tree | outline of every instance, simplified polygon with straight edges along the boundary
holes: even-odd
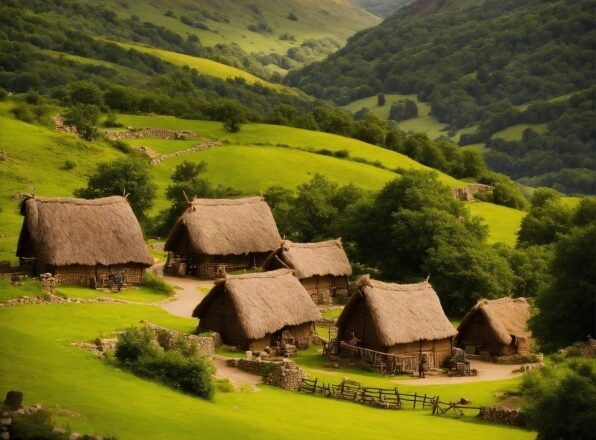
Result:
[[[208,112],[211,118],[217,120],[222,121],[225,129],[230,132],[234,133],[239,131],[242,123],[247,120],[247,112],[245,107],[235,100],[227,99],[219,99],[209,108]]]
[[[596,258],[594,247],[596,240],[596,219],[591,224],[583,228],[575,227],[567,234],[558,240],[555,246],[554,256],[550,269],[550,274],[553,280],[552,284],[538,295],[536,301],[538,312],[530,321],[530,327],[544,350],[548,351],[571,344],[576,341],[583,340],[589,335],[594,336],[596,323],[594,312],[596,305],[594,293],[596,289]]]
[[[85,104],[94,105],[100,107],[103,105],[103,94],[97,85],[89,81],[79,81],[73,83],[68,86],[68,96],[71,104]]]
[[[379,93],[377,96],[377,106],[384,106],[386,103],[386,98],[384,93]]]
[[[134,213],[140,221],[146,220],[148,212],[153,205],[156,190],[156,186],[153,182],[149,161],[144,156],[135,155],[109,162],[99,164],[95,173],[89,177],[86,188],[82,188],[75,191],[75,196],[91,199],[108,196],[128,194],[128,200]]]
[[[346,229],[345,236],[356,243],[356,255],[360,262],[380,268],[383,278],[407,281],[424,278],[429,272],[447,313],[458,314],[463,313],[481,297],[490,298],[509,293],[513,284],[513,274],[506,260],[493,249],[485,244],[486,228],[477,218],[472,218],[463,205],[452,198],[449,189],[439,182],[436,173],[412,170],[405,172],[401,179],[390,182],[382,189],[373,202],[361,204]]]
[[[524,398],[523,412],[530,427],[538,431],[537,440],[582,439],[595,439],[596,425],[594,415],[596,411],[596,369],[589,361],[572,359],[548,365],[542,369],[535,370],[528,374],[524,375],[521,388]]]
[[[78,104],[69,108],[69,109],[64,116],[64,122],[66,125],[75,126],[80,136],[87,140],[91,140],[97,136],[97,132],[95,128],[100,114],[100,109],[96,105],[84,104]]]
[[[534,193],[531,200],[531,205],[530,212],[522,220],[520,228],[518,232],[518,246],[538,245],[549,244],[555,242],[561,234],[566,233],[569,229],[571,221],[571,210],[561,203],[559,194],[553,190],[545,188],[539,188]]]

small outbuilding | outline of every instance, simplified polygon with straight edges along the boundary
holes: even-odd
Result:
[[[305,348],[309,346],[311,338],[314,333],[314,322],[321,319],[320,312],[304,288],[289,270],[284,269],[275,271],[231,276],[218,280],[210,292],[198,305],[193,312],[193,316],[199,318],[199,332],[214,331],[220,334],[224,343],[248,350],[259,351],[268,346],[275,347],[277,343],[286,342],[295,345],[299,348]]]
[[[214,279],[230,271],[261,266],[270,253],[279,246],[281,239],[270,208],[262,197],[249,197],[238,199],[194,199],[175,225],[165,244],[165,250],[169,252],[165,272],[181,275],[188,274],[204,279]]]
[[[411,371],[416,369],[421,356],[425,356],[428,367],[438,367],[451,357],[452,341],[457,332],[445,315],[437,295],[428,281],[412,284],[399,284],[376,281],[365,275],[358,281],[358,292],[351,296],[337,322],[339,342],[351,346],[391,355],[392,362],[397,358],[401,363],[400,371]]]
[[[526,355],[530,354],[531,334],[527,329],[527,323],[531,315],[530,308],[525,298],[516,298],[506,297],[494,300],[482,299],[465,315],[458,328],[459,333],[456,344],[459,348],[463,348],[468,354],[478,354],[493,357],[516,355]]]
[[[146,247],[140,226],[127,200],[123,197],[114,196],[91,200],[72,198],[50,198],[28,197],[21,203],[21,213],[24,217],[16,254],[20,259],[20,266],[23,271],[36,275],[43,273],[52,273],[60,283],[84,285],[90,287],[106,285],[110,276],[123,271],[127,284],[138,284],[142,282],[145,269],[153,264],[153,260]]]
[[[317,304],[329,304],[334,296],[347,295],[349,278],[352,273],[352,269],[340,239],[314,243],[296,243],[289,241],[282,242],[281,246],[269,256],[263,265],[265,271],[283,268],[290,268],[310,295]]]

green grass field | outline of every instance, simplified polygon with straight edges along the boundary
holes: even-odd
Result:
[[[499,138],[507,140],[521,140],[524,131],[530,128],[537,132],[541,134],[545,132],[547,128],[547,124],[516,124],[494,133],[490,138]]]
[[[525,212],[506,207],[484,202],[472,202],[467,205],[471,213],[476,216],[482,217],[489,228],[489,232],[488,243],[502,242],[515,247],[515,245],[522,218],[525,216]]]
[[[151,116],[125,115],[118,115],[118,120],[127,126],[139,127],[157,127],[175,130],[192,130],[201,135],[233,144],[287,146],[294,148],[309,150],[327,149],[331,151],[345,150],[349,152],[350,158],[362,158],[372,161],[378,161],[387,168],[392,169],[398,168],[407,169],[431,169],[402,154],[357,140],[332,134],[283,126],[263,124],[244,124],[238,133],[230,133],[225,131],[219,122],[191,120],[186,120],[165,116]],[[439,179],[444,183],[452,187],[464,186],[464,183],[439,171]],[[145,142],[142,138],[139,143]],[[359,180],[354,180],[357,185]],[[181,141],[169,141],[176,143]]]
[[[390,111],[391,105],[399,100],[410,99],[416,102],[419,112],[419,116],[411,119],[399,122],[397,127],[406,132],[419,132],[427,134],[429,138],[434,139],[440,136],[447,136],[446,125],[441,123],[434,117],[430,115],[430,104],[425,102],[419,101],[416,95],[389,94],[385,94],[386,102],[384,106],[377,106],[377,95],[357,100],[342,107],[354,113],[364,107],[366,107],[377,116],[383,119],[387,119]]]
[[[235,43],[249,53],[274,53],[285,54],[289,48],[295,47],[307,39],[315,39],[330,38],[342,44],[357,31],[378,23],[380,19],[344,0],[292,0],[272,2],[267,0],[253,0],[249,3],[232,0],[221,0],[215,4],[207,0],[172,0],[166,3],[149,0],[134,0],[123,3],[116,0],[108,0],[112,9],[125,16],[137,15],[143,21],[148,21],[165,27],[184,36],[191,34],[198,36],[203,45],[212,46],[220,43],[227,44]],[[201,19],[209,28],[209,30],[196,29],[183,23],[177,18],[184,15],[192,16],[201,9],[224,16],[229,22]],[[265,22],[271,27],[273,32],[252,32],[247,29],[247,25]],[[294,35],[296,41],[283,40],[278,37],[283,34]],[[291,10],[299,17],[297,21],[288,20],[288,15]],[[163,14],[168,10],[174,12],[177,17],[168,17]],[[255,13],[254,7],[258,8],[259,14]],[[248,5],[254,5],[252,11]]]
[[[70,345],[78,341],[88,341],[138,323],[143,320],[190,333],[196,325],[196,320],[173,317],[155,306],[96,304],[56,305],[24,306],[0,310],[0,333],[3,343],[0,359],[0,392],[14,389],[24,391],[25,405],[40,402],[57,414],[60,426],[69,425],[74,431],[116,436],[120,439],[189,439],[193,438],[248,439],[278,438],[283,439],[344,439],[395,438],[397,429],[401,438],[432,437],[444,439],[481,438],[488,440],[507,438],[511,440],[535,438],[533,432],[478,422],[471,414],[459,419],[431,416],[429,411],[386,411],[346,402],[342,402],[285,391],[263,385],[258,392],[217,393],[214,402],[209,402],[176,392],[162,385],[141,379],[98,359],[90,353]],[[516,388],[516,381],[479,383],[475,386],[448,386],[416,387],[417,392],[441,395],[448,399],[464,395],[477,403],[492,403],[495,391]],[[318,374],[319,361],[314,353],[306,353],[300,359],[301,365],[312,364],[311,372]],[[368,381],[376,383],[376,378],[368,375]],[[353,423],[360,420],[366,423]]]
[[[253,84],[257,83],[276,91],[298,96],[307,97],[304,93],[296,89],[277,83],[271,83],[241,69],[223,64],[212,60],[150,47],[143,46],[120,42],[111,41],[125,48],[132,49],[152,55],[180,67],[188,66],[195,69],[201,74],[221,79],[226,79],[243,78],[248,84]]]

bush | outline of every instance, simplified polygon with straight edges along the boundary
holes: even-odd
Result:
[[[157,293],[168,295],[173,295],[175,291],[173,287],[165,282],[163,279],[151,272],[146,272],[144,276],[142,286]]]
[[[123,124],[117,121],[116,115],[113,113],[108,113],[106,118],[102,125],[107,128],[114,128],[123,127]]]
[[[341,159],[347,158],[349,157],[349,153],[347,150],[343,149],[341,150],[335,151],[333,154],[334,157],[339,158],[343,158]]]
[[[156,380],[178,390],[207,399],[212,399],[214,391],[212,376],[215,370],[213,365],[207,357],[198,354],[196,346],[180,336],[173,345],[170,338],[159,333],[157,337],[169,348],[165,350],[160,349],[155,335],[151,330],[131,328],[120,335],[116,350],[116,358],[127,368],[140,377],[148,378]]]
[[[33,123],[35,116],[32,110],[32,106],[24,103],[19,103],[11,110],[15,118],[21,121],[28,123]]]
[[[289,12],[287,19],[293,21],[298,21],[298,18],[296,14],[292,12]]]
[[[144,328],[142,329],[132,327],[119,335],[115,355],[120,362],[126,365],[135,363],[142,357],[155,355],[157,352],[157,348],[153,341],[153,334],[148,330]]]
[[[5,100],[8,95],[8,93],[4,88],[0,87],[0,101],[1,101]]]
[[[109,143],[115,148],[125,154],[130,154],[134,151],[130,146],[130,145],[125,142],[121,140],[116,140],[114,141],[110,141]]]
[[[51,414],[46,410],[41,410],[29,415],[16,415],[13,420],[10,433],[10,438],[20,440],[36,440],[40,439],[49,440],[61,440],[67,437],[61,435],[61,434],[53,432],[54,425],[51,419]]]
[[[76,163],[70,160],[65,160],[65,161],[62,167],[61,168],[66,171],[74,169],[76,167]]]

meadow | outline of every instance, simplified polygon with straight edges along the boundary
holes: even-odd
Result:
[[[488,242],[493,243],[500,242],[505,243],[511,246],[515,246],[517,235],[523,218],[526,214],[525,212],[511,208],[484,202],[471,202],[466,204],[472,215],[478,216],[484,218],[484,223],[489,226],[489,231]]]
[[[64,304],[14,307],[0,310],[0,333],[3,339],[3,354],[0,358],[0,388],[22,390],[25,396],[25,404],[42,403],[56,415],[59,424],[80,432],[114,435],[120,439],[209,438],[227,439],[298,438],[333,439],[394,438],[397,430],[401,438],[414,438],[422,435],[451,439],[481,437],[486,440],[508,438],[512,440],[534,438],[534,432],[478,422],[471,414],[459,419],[431,416],[429,411],[386,411],[346,402],[342,402],[285,391],[260,384],[258,392],[217,393],[214,402],[207,402],[172,390],[164,386],[138,378],[71,344],[78,341],[91,341],[100,335],[109,336],[114,330],[136,325],[142,320],[186,332],[192,331],[196,325],[196,320],[173,317],[155,306],[100,304]],[[516,381],[485,382],[476,386],[447,386],[416,387],[417,392],[442,395],[448,398],[464,395],[479,404],[494,402],[496,391],[515,389]],[[304,353],[298,361],[305,366],[312,363],[311,373],[319,375],[314,353]],[[377,383],[376,377],[354,373],[371,383]],[[342,376],[328,376],[334,380]]]

